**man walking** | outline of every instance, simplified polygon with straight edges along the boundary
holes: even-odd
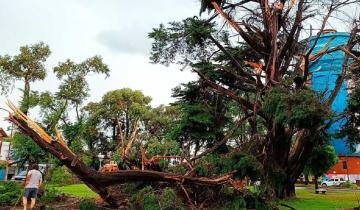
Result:
[[[33,209],[35,205],[38,190],[42,183],[42,175],[37,164],[34,164],[29,168],[32,169],[28,171],[25,181],[24,185],[25,187],[25,192],[23,198],[23,202],[24,210],[26,210],[27,204],[28,199],[31,199],[30,209]]]

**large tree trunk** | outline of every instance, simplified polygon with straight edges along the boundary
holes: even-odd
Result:
[[[295,183],[297,179],[303,171],[308,158],[313,146],[312,139],[308,137],[306,130],[297,133],[295,141],[292,138],[291,131],[287,131],[283,126],[274,124],[273,126],[271,134],[267,140],[267,144],[265,146],[264,159],[265,175],[273,192],[276,197],[281,199],[286,198],[290,198],[295,196]]]
[[[28,79],[25,79],[24,83],[23,98],[22,103],[23,101],[22,111],[26,114],[28,114],[29,107],[30,93],[30,83]]]
[[[318,177],[316,174],[314,177],[315,190],[317,190],[319,188],[318,185]]]
[[[143,170],[122,170],[118,172],[102,173],[97,171],[83,163],[76,154],[74,154],[60,138],[54,139],[48,135],[35,123],[14,106],[13,104],[8,105],[16,112],[17,116],[10,115],[9,120],[19,127],[22,132],[32,138],[36,144],[38,144],[41,148],[50,153],[57,158],[91,189],[102,197],[103,200],[115,207],[121,205],[121,199],[120,201],[115,198],[109,190],[111,186],[118,185],[123,183],[140,181],[145,182],[159,182],[180,183],[184,185],[194,185],[217,186],[229,183],[232,176],[232,174],[228,174],[214,179],[202,177],[183,176],[178,174]]]
[[[283,183],[282,184],[282,188],[278,190],[276,190],[276,197],[279,198],[283,199],[286,198],[291,198],[295,196],[295,183],[291,182],[288,180],[287,180]]]

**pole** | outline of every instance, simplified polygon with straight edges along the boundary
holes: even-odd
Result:
[[[5,179],[3,180],[7,181],[7,179],[9,171],[9,167],[10,153],[11,146],[13,135],[13,131],[14,125],[12,125],[11,130],[11,134],[8,138],[9,142],[8,151],[6,161],[6,166]]]
[[[6,159],[6,166],[5,179],[3,180],[7,181],[7,179],[9,171],[9,165],[10,155],[11,143],[12,137],[9,137],[9,142],[8,151]]]
[[[0,162],[2,160],[1,156],[2,148],[3,137],[4,136],[0,135]]]
[[[3,138],[1,134],[0,137],[0,165],[4,164],[3,163],[2,156],[1,157],[2,148]],[[2,170],[1,168],[0,170]]]
[[[349,177],[349,170],[348,157],[346,153],[346,170],[348,182],[350,182]]]

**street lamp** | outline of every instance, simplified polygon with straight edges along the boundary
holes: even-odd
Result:
[[[104,158],[104,154],[103,156],[100,152],[98,155],[98,156],[100,164],[100,167],[98,168],[102,168],[102,161]]]

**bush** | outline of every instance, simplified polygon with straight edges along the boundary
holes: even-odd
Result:
[[[1,205],[1,204],[6,205],[12,205],[16,203],[22,195],[21,189],[22,189],[21,185],[17,183],[10,181],[6,182],[0,182],[0,207]]]
[[[135,194],[130,198],[131,204],[131,209],[135,209],[154,210],[160,210],[160,206],[159,205],[157,196],[154,194],[153,189],[151,186],[147,186],[142,189],[138,191],[139,192]]]
[[[54,169],[53,169],[49,183],[52,184],[60,186],[68,185],[72,184],[76,184],[80,183],[76,176],[75,176],[71,173],[69,171],[66,167],[58,167]]]
[[[52,203],[58,201],[60,201],[62,196],[62,195],[59,191],[54,188],[51,187],[46,189],[44,194],[39,200],[43,203]]]
[[[169,188],[166,188],[162,190],[155,190],[150,186],[146,186],[131,197],[130,201],[131,205],[131,209],[142,210],[181,210],[185,209],[183,204],[180,198],[178,198],[176,193],[173,189]]]
[[[93,200],[87,199],[83,199],[85,200],[81,200],[79,204],[79,209],[82,210],[96,210],[100,209]]]
[[[176,193],[173,189],[169,188],[165,188],[162,193],[160,201],[161,205],[161,209],[164,210],[184,209],[182,201],[177,197]]]

